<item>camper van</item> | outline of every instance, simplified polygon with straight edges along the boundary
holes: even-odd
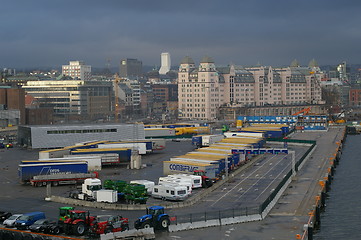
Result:
[[[171,175],[168,175],[168,177],[171,177],[184,179],[188,181],[191,181],[192,185],[192,188],[201,188],[202,186],[202,178],[201,176],[185,174],[175,174]]]
[[[191,181],[187,179],[177,178],[169,177],[170,176],[166,177],[160,177],[158,183],[160,185],[162,185],[164,183],[174,183],[184,186],[188,187],[187,188],[187,195],[190,195],[192,192],[192,185]]]
[[[187,198],[188,196],[187,191],[187,187],[185,186],[179,185],[176,183],[164,183],[161,185],[155,185],[152,191],[152,197],[157,198],[161,198],[159,199],[166,200],[181,201]]]

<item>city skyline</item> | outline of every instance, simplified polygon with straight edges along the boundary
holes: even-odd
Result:
[[[15,1],[5,0],[2,5],[5,10],[0,16],[2,32],[0,42],[0,67],[17,68],[46,67],[58,67],[72,60],[82,60],[93,67],[118,67],[122,58],[135,58],[141,60],[145,66],[160,66],[160,53],[165,52],[171,53],[173,65],[177,66],[185,56],[190,56],[198,63],[203,56],[211,56],[217,65],[233,64],[246,66],[259,64],[277,66],[287,66],[295,59],[305,67],[313,58],[321,65],[336,64],[345,61],[351,64],[359,64],[358,45],[361,34],[358,30],[359,9],[361,2],[355,1],[342,2],[331,0],[292,2],[282,0],[272,1],[239,1],[233,0],[225,1],[184,1],[180,3],[165,1],[118,1],[112,0],[104,2],[94,1],[71,1],[67,0],[57,3],[42,0],[34,1]]]

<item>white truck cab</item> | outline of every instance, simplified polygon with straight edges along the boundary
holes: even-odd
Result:
[[[78,194],[78,198],[82,200],[86,200],[95,199],[96,197],[96,196],[95,192],[102,189],[101,180],[97,178],[87,178],[86,180],[85,178],[83,185],[82,183],[82,188],[81,193]]]

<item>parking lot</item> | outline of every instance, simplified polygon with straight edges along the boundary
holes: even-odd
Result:
[[[233,176],[233,180],[226,183],[222,186],[193,206],[187,208],[175,209],[166,209],[167,213],[172,216],[200,212],[221,210],[247,206],[250,207],[257,206],[266,199],[269,194],[280,181],[285,173],[291,169],[291,157],[288,155],[264,155],[252,166],[237,176]],[[4,149],[0,151],[0,161],[2,174],[0,176],[0,183],[3,193],[0,198],[2,204],[1,209],[7,209],[14,213],[21,213],[35,211],[44,211],[48,217],[56,219],[58,215],[58,208],[64,205],[58,203],[45,201],[46,188],[37,188],[19,184],[17,176],[17,167],[21,160],[33,160],[38,158],[38,151],[15,148],[13,149]],[[124,166],[110,167],[103,168],[100,172],[100,179],[124,180],[128,181],[138,179],[145,179],[157,182],[159,176],[163,176],[163,166],[162,162],[172,157],[184,154],[194,149],[190,141],[179,141],[181,142],[168,141],[166,149],[161,151],[146,155],[142,159],[144,168],[137,170],[131,170]],[[92,215],[118,214],[129,218],[131,229],[136,218],[144,214],[144,211],[130,211],[106,210],[82,207],[76,209],[89,210]],[[65,186],[52,187],[52,195],[67,196],[70,190],[74,190],[74,186],[69,185]],[[296,159],[303,155],[307,148],[298,146],[289,146],[291,150],[296,150]],[[162,200],[149,198],[147,205],[162,205]],[[201,189],[193,191],[193,194],[197,194]],[[269,147],[280,147],[274,145]]]

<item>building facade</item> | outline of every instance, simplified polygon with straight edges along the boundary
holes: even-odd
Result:
[[[25,93],[23,89],[19,88],[1,87],[0,85],[0,127],[7,127],[7,126],[23,124],[25,123]]]
[[[262,66],[245,68],[237,67],[233,65],[220,68],[216,68],[214,61],[209,57],[204,57],[197,68],[194,62],[190,57],[185,57],[180,64],[178,76],[178,98],[179,118],[184,119],[211,120],[219,118],[219,107],[224,106],[247,107],[295,105],[314,104],[322,104],[320,80],[322,76],[320,69],[316,66],[308,67],[301,67],[297,65],[293,65],[283,68],[274,68],[270,66]]]
[[[91,66],[89,65],[84,65],[86,64],[82,61],[71,61],[70,60],[69,65],[63,65],[62,68],[62,75],[72,77],[73,79],[80,80],[90,80],[91,76]]]
[[[94,120],[99,118],[103,118],[112,114],[111,110],[111,106],[113,94],[112,82],[98,81],[68,80],[55,80],[51,81],[30,81],[23,87],[27,94],[31,95],[37,100],[39,107],[50,108],[54,108],[54,115],[59,119],[72,120],[70,119],[79,120]]]
[[[127,59],[122,59],[120,63],[120,71],[119,76],[123,78],[133,79],[137,79],[141,78],[143,74],[142,69],[142,62],[136,59],[135,59],[125,58]]]

